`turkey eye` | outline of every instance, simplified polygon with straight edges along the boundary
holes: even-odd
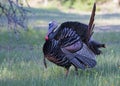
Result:
[[[53,24],[51,23],[49,23],[49,28],[50,30],[53,26]]]
[[[52,23],[49,23],[49,27],[51,24]]]

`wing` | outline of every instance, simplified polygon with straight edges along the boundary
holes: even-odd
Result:
[[[81,38],[82,41],[86,43],[88,42],[90,38],[93,33],[93,29],[95,24],[93,24],[94,22],[95,13],[96,9],[96,4],[95,2],[93,8],[89,23],[88,25],[78,22],[70,21],[65,22],[60,25],[57,30],[57,34],[55,35],[55,39],[60,40],[61,38],[61,34],[62,36],[62,40],[64,37],[65,33],[68,33],[69,35],[73,33],[71,32],[76,32],[76,34],[78,34]],[[67,29],[68,32],[66,32],[66,27]]]
[[[64,48],[60,49],[66,54],[68,60],[76,67],[84,70],[85,68],[90,67],[88,68],[93,68],[96,64],[96,58],[92,51],[88,48],[86,44],[83,44],[83,45],[82,49],[76,52],[77,53],[72,53],[68,51]]]
[[[65,37],[67,36],[70,36],[72,34],[76,33],[78,36],[80,36],[82,41],[85,41],[86,40],[87,30],[88,29],[88,25],[79,22],[74,22],[74,21],[68,21],[61,24],[61,25],[59,26],[57,31],[58,33],[56,34],[55,39],[59,40],[59,39],[61,39],[61,35],[62,35],[62,38],[64,37],[64,34],[66,34],[66,36]],[[64,33],[64,32],[66,32]],[[74,32],[72,33],[72,32]],[[67,33],[67,34],[66,33]],[[69,34],[69,35],[68,34]]]
[[[56,40],[59,40],[60,44],[60,46],[65,48],[67,50],[73,53],[81,49],[83,43],[86,37],[84,36],[88,35],[86,33],[88,32],[85,32],[87,28],[87,26],[81,23],[75,22],[64,22],[66,23],[62,23],[60,27],[57,29],[60,31],[57,31],[58,33],[55,37]]]

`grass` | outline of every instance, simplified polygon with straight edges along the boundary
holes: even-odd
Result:
[[[30,9],[30,11],[35,14],[29,16],[29,24],[32,28],[34,26],[40,28],[44,28],[39,26],[47,26],[49,22],[54,20],[58,22],[58,24],[59,24],[65,21],[77,21],[88,24],[90,16],[90,13],[84,13],[80,12],[79,14],[77,13],[71,13],[67,11],[65,12],[56,8],[50,9],[38,8],[40,9],[34,8]],[[120,17],[120,13],[115,13],[109,14],[111,13],[105,13],[101,14],[98,12],[96,12],[95,20],[95,24],[98,25],[119,25],[120,23],[119,21]]]
[[[97,56],[97,59],[98,63],[96,67],[92,69],[88,69],[84,71],[80,70],[79,71],[79,75],[77,76],[75,75],[73,67],[72,67],[68,77],[66,79],[64,73],[64,69],[53,64],[48,61],[47,60],[48,66],[47,70],[46,68],[45,70],[42,60],[43,62],[42,46],[44,42],[44,40],[45,30],[34,30],[32,29],[27,32],[21,31],[19,38],[17,41],[11,31],[8,35],[8,32],[4,30],[0,32],[0,86],[81,86],[79,85],[86,86],[119,86],[120,82],[120,62],[119,58],[120,54],[119,55],[120,44],[119,46],[120,40],[120,32],[97,33],[94,34],[94,38],[98,40],[107,44],[107,48],[103,49],[103,53],[101,56]]]
[[[29,23],[31,28],[26,32],[21,30],[20,31],[19,36],[19,40],[16,40],[16,38],[12,31],[9,31],[3,27],[1,28],[0,29],[0,86],[119,86],[120,84],[120,61],[119,57],[120,55],[119,51],[120,47],[120,32],[98,32],[93,35],[95,39],[101,42],[106,43],[106,49],[103,49],[103,54],[99,56],[97,56],[97,64],[96,68],[84,70],[86,71],[79,70],[79,74],[77,77],[75,74],[74,69],[72,66],[69,75],[66,79],[65,77],[65,73],[64,68],[62,68],[48,61],[47,62],[48,68],[46,69],[44,68],[43,61],[43,57],[42,48],[44,41],[44,37],[47,29],[45,29],[49,21],[53,20],[54,19],[58,21],[60,23],[67,20],[72,20],[79,21],[85,23],[87,23],[90,15],[86,14],[87,15],[79,14],[65,13],[59,10],[55,9],[47,9],[49,10],[41,9],[32,9],[32,11],[34,15],[30,17]],[[101,21],[105,20],[105,22],[108,21],[116,19],[119,20],[120,16],[116,14],[111,15],[107,14],[103,14],[102,16],[100,15],[96,16],[96,21]],[[38,29],[32,29],[36,27],[38,27]],[[116,23],[119,24],[119,22]]]

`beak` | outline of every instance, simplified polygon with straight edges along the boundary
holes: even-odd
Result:
[[[50,40],[54,39],[54,38],[56,34],[57,33],[54,33],[50,34],[52,33],[47,33],[45,37],[45,40]]]

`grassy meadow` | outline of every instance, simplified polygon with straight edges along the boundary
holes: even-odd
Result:
[[[93,35],[95,39],[101,42],[106,43],[106,49],[101,49],[103,50],[103,54],[99,56],[97,56],[97,63],[96,67],[92,69],[88,69],[84,71],[80,70],[78,76],[75,75],[74,69],[72,66],[69,73],[69,77],[65,78],[65,72],[64,68],[59,67],[48,61],[47,62],[48,68],[46,69],[44,68],[43,61],[43,57],[42,48],[44,41],[44,37],[47,30],[46,27],[48,22],[54,19],[58,21],[60,23],[66,20],[72,20],[81,21],[85,23],[87,23],[89,18],[88,14],[84,15],[60,12],[61,11],[50,9],[52,10],[43,10],[45,9],[37,10],[37,9],[33,11],[37,14],[33,15],[29,21],[30,25],[30,29],[28,31],[24,31],[20,30],[19,36],[19,40],[16,40],[15,33],[14,35],[12,31],[9,31],[3,27],[0,27],[0,79],[0,86],[120,86],[120,32],[108,31],[110,32],[97,32]],[[113,16],[109,15],[103,15],[102,17],[105,17],[102,22],[102,23],[97,22],[97,21],[101,21],[102,19],[100,15],[96,16],[97,20],[96,19],[97,24],[101,24],[108,21],[109,24],[111,24],[110,20],[117,21],[115,17],[111,18]],[[115,24],[114,21],[113,24]],[[36,27],[31,27],[34,26]]]

